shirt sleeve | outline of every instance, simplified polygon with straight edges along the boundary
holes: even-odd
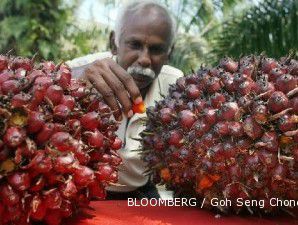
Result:
[[[67,65],[72,69],[73,77],[75,78],[79,78],[82,74],[85,68],[90,64],[97,60],[103,59],[106,58],[111,58],[112,56],[113,55],[109,52],[101,52],[99,53],[91,54],[73,59],[66,62]]]

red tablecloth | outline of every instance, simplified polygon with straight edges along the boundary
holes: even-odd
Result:
[[[164,206],[156,207],[138,207],[134,206],[130,207],[127,205],[127,201],[101,201],[99,202],[92,202],[91,206],[95,210],[87,210],[85,215],[79,215],[68,222],[67,225],[202,225],[259,225],[291,225],[298,224],[298,220],[290,217],[284,217],[262,218],[250,216],[220,216],[220,218],[216,218],[214,213],[193,207],[168,207]]]

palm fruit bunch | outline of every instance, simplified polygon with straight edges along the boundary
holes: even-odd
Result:
[[[169,89],[169,94],[152,107],[147,108],[147,117],[146,128],[141,134],[142,147],[141,152],[142,157],[149,167],[148,172],[156,183],[164,184],[178,196],[184,196],[195,197],[199,200],[205,199],[204,206],[227,213],[254,212],[272,213],[281,210],[269,203],[271,198],[293,200],[297,202],[298,198],[298,94],[297,80],[298,76],[298,61],[288,56],[277,60],[263,56],[250,55],[241,58],[237,61],[227,57],[221,60],[218,66],[211,68],[201,68],[196,73],[180,78]],[[236,199],[260,200],[264,201],[264,208],[259,207],[239,206]],[[211,200],[215,198],[232,200],[232,206],[224,206],[212,207]],[[290,212],[291,208],[282,208]]]
[[[115,133],[118,128],[118,123],[113,119],[111,110],[93,88],[88,86],[83,80],[73,79],[70,68],[64,64],[56,65],[52,62],[46,61],[38,64],[27,58],[0,55],[0,225],[15,224],[19,225],[35,223],[33,221],[41,221],[51,225],[59,225],[63,219],[71,216],[81,208],[88,207],[89,201],[93,199],[105,199],[105,186],[117,183],[117,166],[121,163],[121,159],[116,151],[121,148],[122,143]]]

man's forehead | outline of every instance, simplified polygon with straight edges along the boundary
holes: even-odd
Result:
[[[151,15],[150,12],[147,12],[143,15],[138,14],[132,15],[130,15],[126,16],[122,29],[122,34],[124,39],[130,38],[131,39],[133,38],[138,39],[142,38],[145,36],[153,38],[154,42],[166,42],[166,43],[170,40],[170,36],[171,28],[169,22],[164,16],[159,14],[155,14]]]

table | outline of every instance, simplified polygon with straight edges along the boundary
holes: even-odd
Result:
[[[98,201],[96,202],[92,202],[90,206],[95,210],[85,210],[83,214],[77,216],[69,221],[68,221],[67,225],[185,225],[238,225],[291,225],[298,224],[298,220],[287,216],[268,218],[261,218],[254,216],[221,216],[217,218],[216,214],[212,212],[194,207],[178,207],[160,206],[152,207],[154,206],[141,207],[133,206],[129,207],[127,201]]]

